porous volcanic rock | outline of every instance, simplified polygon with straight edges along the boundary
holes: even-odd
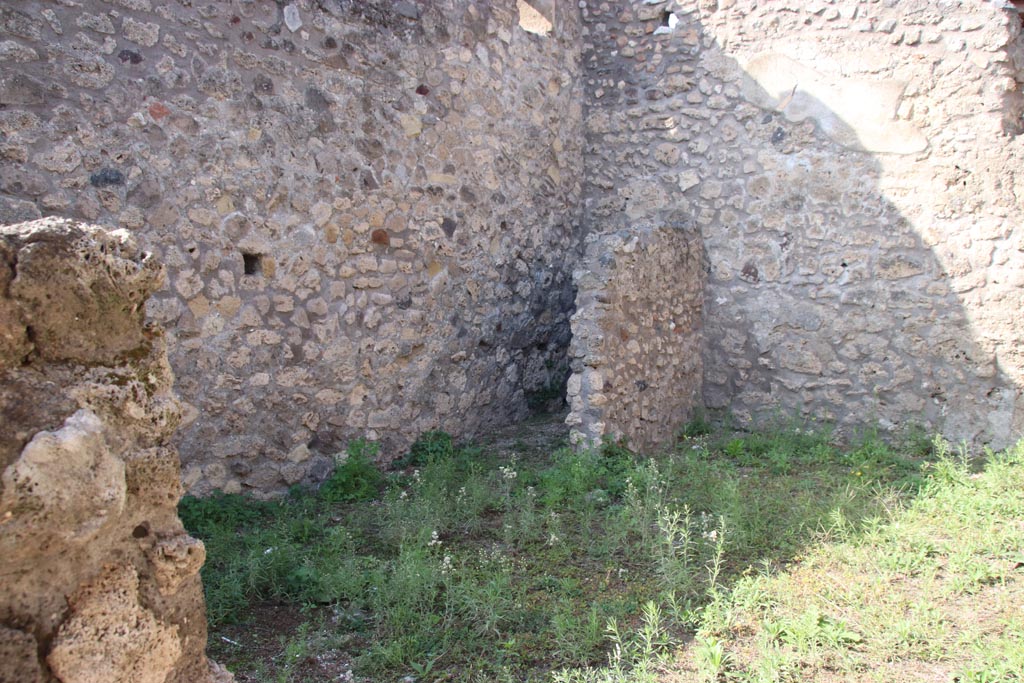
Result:
[[[0,683],[52,682],[197,683],[232,678],[205,658],[206,620],[198,571],[205,556],[201,542],[187,536],[175,509],[181,494],[179,456],[167,443],[180,419],[161,330],[143,324],[142,305],[163,278],[161,266],[138,249],[126,231],[109,232],[67,220],[49,218],[0,228],[0,497],[0,675]]]

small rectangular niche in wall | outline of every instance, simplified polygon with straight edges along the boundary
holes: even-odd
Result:
[[[660,26],[655,30],[655,34],[664,34],[674,31],[679,22],[678,16],[671,11],[666,10],[662,12]]]
[[[261,265],[262,255],[253,253],[243,253],[243,266],[245,275],[257,275],[262,274],[262,269]]]
[[[519,13],[519,26],[527,32],[546,37],[550,35],[553,28],[553,24],[550,18],[552,7],[545,7],[547,0],[517,0],[517,6]]]

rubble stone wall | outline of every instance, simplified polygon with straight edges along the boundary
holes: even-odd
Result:
[[[168,442],[180,418],[162,331],[143,324],[143,305],[162,278],[162,269],[122,231],[111,233],[65,220],[45,219],[0,229],[0,577],[0,680],[4,683],[78,683],[126,681],[145,683],[211,683],[233,679],[205,658],[206,630],[205,609],[198,571],[205,557],[203,544],[187,535],[175,510],[182,491],[177,452]]]
[[[583,233],[609,234],[661,226],[695,226],[705,249],[702,402],[747,422],[791,414],[837,421],[844,428],[873,420],[894,428],[913,422],[951,436],[1000,445],[1024,429],[1024,359],[1018,342],[1022,304],[1022,38],[1014,3],[955,0],[764,2],[745,0],[496,1],[462,0],[237,0],[196,4],[186,0],[18,0],[0,5],[0,223],[62,214],[129,230],[168,265],[168,282],[147,307],[150,318],[164,325],[186,410],[180,440],[186,486],[194,493],[249,490],[264,495],[327,476],[336,453],[357,436],[381,442],[388,459],[429,428],[465,435],[525,416],[531,397],[547,396],[566,378],[574,284]]]
[[[577,289],[577,309],[572,319],[571,365],[574,372],[568,382],[570,439],[575,443],[594,445],[603,438],[626,439],[630,447],[646,452],[670,442],[680,425],[693,416],[701,398],[704,259],[699,233],[687,225],[639,227],[611,233],[594,233],[588,236],[583,266],[574,272]]]
[[[583,4],[585,91],[587,114],[585,222],[590,230],[614,232],[638,223],[696,221],[707,250],[709,270],[705,292],[704,403],[731,411],[741,422],[793,415],[833,420],[843,427],[874,421],[895,428],[912,422],[960,438],[1002,445],[1018,436],[1024,423],[1021,396],[1024,362],[1019,341],[1024,300],[1022,105],[1021,19],[1009,3],[956,0],[757,2],[753,0],[634,0],[607,4],[589,0]]]
[[[196,3],[185,0],[17,0],[0,4],[0,223],[44,215],[69,216],[129,230],[167,266],[168,283],[149,304],[150,317],[164,326],[186,416],[180,444],[186,484],[194,492],[252,490],[263,494],[324,477],[348,440],[363,437],[383,443],[382,457],[395,456],[422,431],[439,428],[460,436],[525,416],[529,397],[564,382],[572,305],[571,269],[578,252],[582,156],[582,99],[579,89],[580,19],[576,3],[532,3],[533,20],[552,24],[547,36],[521,29],[517,0],[408,2],[395,0],[238,0]]]

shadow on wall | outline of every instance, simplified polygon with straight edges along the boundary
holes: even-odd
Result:
[[[85,0],[33,13],[36,3],[0,3],[0,222],[61,214],[131,230],[167,267],[167,283],[146,306],[151,319],[167,328],[170,359],[186,409],[180,441],[186,487],[193,493],[253,491],[262,495],[325,479],[348,443],[361,437],[381,444],[380,459],[399,458],[420,434],[437,428],[465,438],[524,418],[563,384],[572,300],[571,273],[579,248],[582,118],[579,84],[579,7],[553,0],[524,1],[555,29],[545,38],[521,29],[517,2],[358,0],[219,2],[175,6],[137,2],[114,10],[105,0]]]
[[[988,241],[987,256],[979,256],[980,269],[994,262],[1011,237],[1009,228],[995,239],[975,231],[987,216],[984,205],[966,222],[927,220],[948,210],[940,196],[918,198],[918,211],[908,216],[901,207],[915,205],[905,197],[932,189],[912,185],[924,176],[914,169],[944,166],[956,148],[932,137],[927,118],[910,116],[901,106],[906,84],[890,78],[898,66],[915,58],[913,49],[894,50],[889,66],[870,77],[842,79],[826,76],[784,52],[810,59],[791,40],[818,27],[798,16],[745,43],[738,10],[723,17],[695,9],[673,13],[672,22],[638,2],[616,17],[593,8],[583,10],[591,39],[584,62],[589,70],[586,217],[591,230],[607,232],[645,223],[663,223],[680,212],[692,216],[702,231],[709,265],[705,296],[704,401],[709,408],[729,410],[744,424],[787,415],[834,421],[844,431],[872,421],[889,430],[916,424],[954,438],[1004,445],[1018,433],[1017,382],[999,367],[997,344],[1013,344],[1012,327],[986,335],[970,323],[988,297],[967,297],[964,293],[981,286],[994,295],[993,285],[952,271],[948,258],[940,260],[937,246]],[[849,39],[847,60],[866,59],[871,44],[848,28],[835,39]],[[908,183],[899,206],[886,195],[898,182]],[[839,65],[844,55],[832,49],[824,62]],[[737,54],[754,56],[741,66]],[[993,131],[992,148],[1003,145]],[[730,37],[724,49],[718,34]]]

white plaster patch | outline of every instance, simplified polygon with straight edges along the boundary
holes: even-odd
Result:
[[[758,106],[779,111],[791,122],[799,122],[809,118],[815,119],[824,134],[845,147],[877,153],[912,154],[927,149],[928,140],[914,124],[896,119],[896,113],[905,87],[904,83],[892,80],[872,81],[825,75],[784,55],[768,53],[755,57],[743,67],[746,77],[742,79],[742,93],[747,100]]]

